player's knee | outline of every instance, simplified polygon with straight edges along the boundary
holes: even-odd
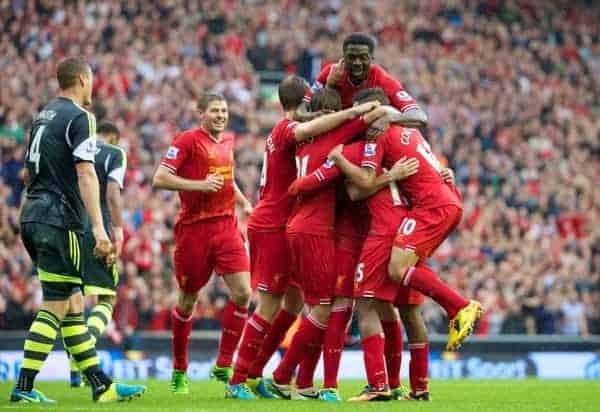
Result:
[[[329,314],[330,316],[332,306],[330,305],[315,305],[311,310],[310,315],[311,317],[320,323],[325,324],[327,324],[329,319]]]
[[[252,295],[252,291],[249,285],[239,285],[239,286],[231,290],[231,299],[236,305],[245,307],[249,306],[250,300]]]
[[[192,315],[194,308],[197,298],[197,294],[192,294],[180,292],[178,299],[178,309],[186,315]]]
[[[80,293],[76,293],[69,298],[68,305],[68,312],[71,313],[83,313],[85,305],[84,298],[82,294]]]
[[[102,296],[98,296],[98,302],[101,303],[106,303],[114,307],[114,306],[116,303],[116,296],[114,295],[100,295]]]
[[[289,313],[296,314],[300,314],[302,311],[304,306],[304,302],[302,294],[298,289],[294,287],[290,287],[286,293],[283,300],[282,308]]]

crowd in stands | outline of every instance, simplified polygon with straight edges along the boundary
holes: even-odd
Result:
[[[484,335],[523,333],[577,335],[600,334],[600,191],[594,188],[600,177],[600,24],[600,7],[593,0],[465,0],[349,1],[253,0],[146,0],[101,2],[0,0],[0,298],[0,329],[27,329],[41,301],[41,287],[18,234],[19,207],[24,194],[22,170],[28,128],[37,111],[58,92],[54,74],[58,59],[79,54],[91,62],[95,73],[93,110],[98,119],[115,122],[123,135],[120,143],[129,156],[124,193],[126,240],[120,264],[121,276],[113,325],[125,336],[141,330],[169,330],[169,311],[174,303],[176,286],[172,278],[173,227],[178,207],[177,194],[151,190],[150,178],[175,133],[197,124],[196,99],[207,89],[223,92],[230,101],[230,130],[236,136],[236,181],[255,203],[264,141],[281,112],[270,80],[292,72],[312,80],[325,63],[339,60],[343,36],[355,31],[368,31],[379,39],[374,60],[398,78],[427,112],[430,126],[424,131],[434,151],[454,169],[465,204],[463,223],[430,262],[447,282],[482,301],[486,312],[477,332]],[[216,329],[227,296],[219,278],[204,289],[195,316],[195,329]],[[423,309],[431,332],[445,332],[446,320],[439,308],[428,302]]]

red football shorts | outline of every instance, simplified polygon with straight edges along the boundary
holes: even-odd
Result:
[[[391,252],[394,241],[394,236],[368,236],[364,243],[358,264],[356,269],[354,294],[356,298],[372,298],[392,303],[396,305],[415,304],[421,304],[424,300],[424,296],[414,289],[401,286],[400,284],[390,279],[388,268],[391,256]]]
[[[250,260],[252,287],[253,289],[277,295],[281,295],[286,291],[290,282],[290,261],[285,229],[277,231],[261,231],[248,228],[247,232],[250,249]]]
[[[333,238],[308,234],[297,233],[289,234],[288,232],[287,237],[289,249],[292,272],[303,292],[305,301],[308,305],[312,306],[320,304],[331,304],[333,296],[336,279],[335,262],[335,243]]]
[[[406,216],[402,221],[398,230],[394,243],[395,247],[414,250],[417,255],[423,260],[432,255],[441,244],[456,227],[460,222],[462,215],[462,209],[453,205],[448,205],[433,209],[416,209],[408,210]]]
[[[363,242],[359,240],[341,237],[336,240],[336,280],[334,292],[334,297],[354,298],[354,279],[360,255]]]
[[[208,281],[213,271],[220,275],[249,271],[249,263],[247,253],[242,235],[238,229],[236,221],[233,217],[225,217],[196,222],[191,224],[182,225],[178,224],[175,228],[175,242],[174,261],[175,275],[180,289],[187,293],[194,293],[201,289]]]

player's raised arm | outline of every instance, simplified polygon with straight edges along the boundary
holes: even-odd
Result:
[[[374,101],[365,103],[337,112],[323,115],[308,122],[302,123],[297,125],[294,130],[296,141],[303,141],[315,136],[325,133],[337,127],[343,123],[354,118],[369,112],[378,107],[380,104]],[[381,111],[381,115],[385,114]]]

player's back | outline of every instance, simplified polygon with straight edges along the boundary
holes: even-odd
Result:
[[[288,188],[296,177],[295,152],[295,141],[294,128],[298,122],[285,118],[277,123],[265,142],[265,149],[263,157],[263,164],[260,181],[260,199],[253,212],[247,225],[254,229],[262,229],[271,230],[284,228],[294,204],[294,198],[288,194]]]
[[[295,203],[287,227],[287,233],[307,233],[325,236],[332,236],[334,227],[336,190],[334,185],[323,189],[300,196]],[[362,119],[355,119],[306,143],[298,145],[296,149],[296,165],[298,177],[304,177],[320,167],[327,159],[328,154],[336,145],[346,143],[365,131],[366,125]]]
[[[440,174],[442,167],[437,158],[432,152],[428,143],[417,129],[405,128],[393,124],[380,140],[384,148],[382,166],[389,169],[402,157],[416,157],[419,162],[419,168],[417,173],[398,182],[398,186],[401,192],[406,198],[411,207],[416,207],[423,209],[438,207],[451,204],[462,208],[462,202],[455,187],[445,183]]]
[[[110,212],[108,207],[107,190],[109,180],[114,180],[122,190],[127,161],[125,152],[122,148],[102,141],[98,141],[95,159],[95,167],[98,178],[100,189],[101,208],[105,229],[110,235],[112,223]]]
[[[26,158],[26,164],[30,181],[26,202],[22,210],[21,221],[43,223],[67,229],[81,231],[88,227],[88,219],[79,190],[77,173],[75,165],[78,160],[92,160],[96,150],[95,139],[95,120],[94,116],[68,98],[59,97],[47,104],[34,120]]]

